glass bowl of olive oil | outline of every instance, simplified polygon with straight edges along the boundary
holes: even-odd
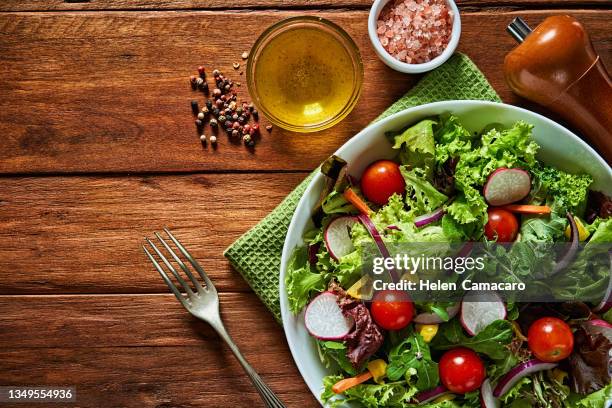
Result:
[[[298,132],[313,132],[328,128],[338,123],[349,114],[357,102],[361,93],[363,78],[363,66],[358,47],[344,30],[330,21],[318,17],[302,16],[282,20],[264,31],[252,48],[247,66],[247,79],[250,94],[256,106],[273,124],[288,130]]]

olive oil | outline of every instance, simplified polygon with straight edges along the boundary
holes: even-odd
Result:
[[[255,79],[260,102],[268,113],[284,122],[297,127],[315,126],[327,122],[336,117],[347,107],[354,95],[356,83],[360,82],[355,71],[353,62],[346,48],[333,34],[314,27],[299,27],[282,32],[268,43],[259,56],[255,70]]]

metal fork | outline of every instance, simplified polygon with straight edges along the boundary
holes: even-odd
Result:
[[[204,285],[196,278],[187,266],[159,233],[155,232],[155,236],[189,279],[193,285],[194,291],[152,241],[147,238],[145,240],[180,284],[185,293],[182,293],[148,249],[143,245],[144,251],[170,289],[185,309],[194,316],[208,323],[227,344],[253,383],[265,404],[269,408],[285,408],[284,404],[264,382],[242,355],[238,348],[227,332],[222,322],[219,311],[219,299],[215,286],[198,263],[183,246],[170,232],[167,228],[163,228],[170,239],[195,270],[203,281]]]

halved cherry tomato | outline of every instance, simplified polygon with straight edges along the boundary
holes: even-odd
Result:
[[[439,364],[439,371],[441,380],[444,386],[454,393],[462,394],[473,391],[479,388],[484,380],[486,372],[483,362],[475,352],[467,348],[460,347],[447,351],[441,358]]]
[[[374,296],[371,308],[371,312],[374,319],[378,325],[387,330],[399,330],[405,327],[412,321],[414,314],[414,306],[405,292],[389,290],[378,291]]]
[[[405,190],[405,182],[397,163],[389,160],[382,160],[372,163],[365,171],[361,180],[361,188],[363,193],[368,200],[380,205],[385,205],[393,193],[402,194]]]
[[[572,353],[574,342],[573,334],[567,323],[560,319],[553,317],[544,317],[535,321],[530,327],[528,331],[528,344],[530,349],[537,358],[546,362],[556,362],[566,358]]]
[[[497,242],[511,242],[515,240],[519,229],[517,218],[510,212],[506,210],[498,208],[492,208],[488,210],[488,221],[484,228],[484,232],[487,239],[492,240],[497,239]]]

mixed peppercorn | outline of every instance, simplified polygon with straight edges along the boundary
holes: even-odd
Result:
[[[207,80],[206,67],[198,66],[198,75],[190,76],[190,84],[193,90],[201,90],[206,97],[205,105],[200,109],[197,100],[191,100],[192,112],[196,118],[195,122],[202,143],[206,145],[209,140],[214,147],[217,142],[217,131],[222,128],[232,140],[241,140],[248,147],[254,147],[256,137],[260,134],[259,123],[259,114],[252,103],[244,101],[238,102],[237,93],[234,82],[217,69],[212,72],[215,86],[211,93]],[[208,139],[203,130],[206,123],[210,126],[214,134]],[[266,130],[271,131],[271,127],[267,125]],[[251,117],[254,122],[249,124]]]

